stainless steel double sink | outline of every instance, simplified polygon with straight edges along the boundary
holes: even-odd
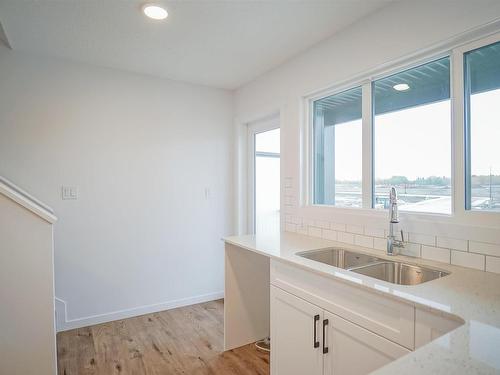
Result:
[[[379,258],[371,255],[351,251],[340,248],[329,248],[327,249],[315,250],[297,253],[297,255],[308,259],[344,269],[388,282],[401,285],[416,285],[446,276],[450,273],[449,272],[407,263]]]

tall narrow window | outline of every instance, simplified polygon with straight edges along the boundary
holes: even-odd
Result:
[[[499,147],[500,137],[500,42],[468,52],[464,56],[465,90],[466,109],[465,113],[466,127],[466,208],[470,210],[500,211],[500,151]]]
[[[260,234],[267,233],[274,233],[279,230],[280,226],[280,128],[276,129],[255,133],[255,232]]]
[[[400,209],[404,211],[439,213],[451,214],[451,115],[450,92],[450,65],[449,56],[373,82],[374,134],[374,208],[388,208],[388,195],[390,186],[396,186],[400,197]]]
[[[313,122],[314,174],[314,204],[334,205],[344,207],[362,207],[361,183],[362,177],[362,90],[360,86],[322,99],[314,102],[313,107],[314,118]]]

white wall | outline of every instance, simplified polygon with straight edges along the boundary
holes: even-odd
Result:
[[[303,205],[301,201],[301,163],[305,163],[301,155],[303,115],[302,98],[312,92],[326,88],[415,53],[500,17],[500,1],[488,0],[470,1],[466,0],[440,1],[403,1],[392,4],[352,25],[341,32],[237,90],[235,94],[235,130],[243,136],[242,123],[281,109],[282,143],[281,151],[282,169],[282,198],[286,229],[321,235],[323,229],[344,231],[347,235],[339,235],[335,232],[328,234],[354,242],[357,235],[365,235],[376,232],[383,237],[387,219],[385,214],[368,213],[360,214],[353,211]],[[488,260],[487,254],[500,257],[500,231],[484,227],[498,226],[498,217],[491,222],[484,221],[481,228],[459,225],[438,225],[435,218],[418,222],[406,220],[407,230],[430,235],[424,243],[416,243],[415,252],[421,253],[424,244],[439,248],[438,237],[452,237],[465,241],[465,252],[469,249],[469,240],[491,242],[495,244],[494,250],[482,253],[478,258],[473,254],[466,254],[476,266],[482,262],[482,270]],[[442,254],[454,260],[452,248],[449,244]],[[360,243],[376,245],[375,235],[370,239],[360,238]],[[245,193],[244,184],[237,191],[242,197]],[[245,213],[240,210],[239,215],[241,223]],[[361,228],[345,225],[360,224]],[[463,250],[463,242],[456,246]],[[492,262],[500,262],[498,257]],[[241,224],[238,229],[243,232]]]
[[[47,375],[56,375],[56,342],[54,322],[53,229],[50,223],[27,208],[20,203],[22,199],[15,201],[11,199],[7,189],[0,188],[0,298],[2,307],[0,309],[0,374]]]
[[[232,98],[229,92],[107,69],[36,57],[0,47],[0,173],[52,207],[59,219],[55,227],[55,256],[56,296],[66,303],[68,328],[222,296],[223,287],[223,245],[219,238],[232,232]],[[61,185],[79,186],[79,200],[61,200]],[[206,187],[210,190],[209,197],[204,196]]]

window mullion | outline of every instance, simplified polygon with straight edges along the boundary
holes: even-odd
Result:
[[[372,87],[371,82],[367,81],[362,86],[362,207],[367,209],[373,207],[373,128],[373,118]]]
[[[464,215],[465,211],[465,193],[466,189],[465,184],[465,141],[464,106],[464,86],[463,53],[460,51],[454,51],[452,55],[451,83],[452,105],[452,163],[452,212],[455,216],[460,217]]]

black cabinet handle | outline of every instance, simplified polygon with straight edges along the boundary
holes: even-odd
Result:
[[[324,319],[323,322],[323,354],[329,353],[328,352],[328,347],[325,346],[326,334],[326,326],[327,326],[329,322],[328,319]]]
[[[320,319],[320,315],[315,315],[314,318],[314,348],[318,348],[320,345],[319,341],[317,341],[317,323]]]

